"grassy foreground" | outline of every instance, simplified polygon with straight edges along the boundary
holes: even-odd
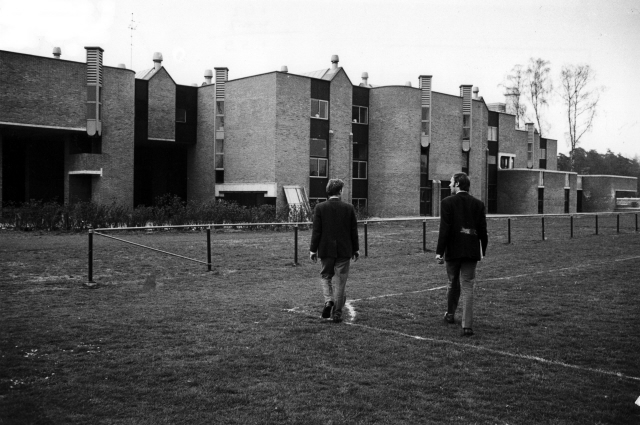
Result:
[[[640,424],[640,407],[633,404],[640,394],[638,320],[640,316],[640,239],[628,217],[617,235],[615,218],[601,219],[597,237],[591,219],[576,220],[575,239],[569,239],[568,219],[547,220],[543,242],[538,219],[512,221],[512,244],[506,245],[506,221],[491,219],[488,257],[479,265],[473,338],[461,339],[459,326],[443,324],[446,279],[444,267],[435,264],[433,252],[422,253],[422,222],[369,225],[369,256],[353,264],[347,291],[351,312],[344,324],[332,324],[319,319],[322,300],[317,278],[319,269],[306,258],[310,231],[300,230],[300,266],[293,267],[293,232],[213,232],[213,273],[200,265],[96,236],[94,274],[99,289],[85,289],[87,236],[0,232],[0,424],[175,424],[179,423],[298,424],[420,424],[424,423],[535,424]],[[202,260],[206,258],[206,235],[200,232],[121,233],[114,236]],[[428,222],[427,248],[434,249],[437,222]]]

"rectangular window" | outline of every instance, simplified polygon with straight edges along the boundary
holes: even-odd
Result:
[[[184,109],[176,109],[176,122],[186,123],[186,110]]]
[[[353,159],[356,160],[365,160],[365,162],[368,158],[367,156],[368,150],[368,145],[364,144],[354,144],[353,147]]]
[[[315,99],[311,99],[311,117],[321,119],[328,119],[328,101],[321,100]]]
[[[424,154],[421,154],[420,159],[420,173],[422,174],[426,174],[428,171],[428,155]]]
[[[87,119],[96,119],[96,103],[87,103]]]
[[[353,161],[353,166],[352,177],[355,179],[367,179],[367,162],[365,161]]]
[[[430,121],[430,108],[428,107],[424,107],[423,105],[422,110],[422,116],[421,120],[424,121]]]
[[[224,140],[222,139],[217,139],[215,143],[215,169],[218,170],[223,170],[224,168]]]
[[[219,115],[224,115],[224,102],[222,101],[217,101],[216,104],[216,114]]]
[[[216,130],[219,131],[224,131],[224,116],[216,116]]]
[[[570,189],[565,189],[564,194],[565,194],[564,205],[564,213],[569,213],[570,201]]]
[[[515,159],[515,155],[509,154],[502,154],[502,152],[499,156],[499,165],[500,169],[513,169],[514,167]]]
[[[352,204],[357,211],[366,213],[367,205],[367,198],[352,198]]]
[[[96,102],[97,95],[96,90],[96,86],[87,86],[87,101],[90,102]]]
[[[461,171],[469,175],[469,152],[462,152],[462,167]]]
[[[427,136],[429,136],[429,130],[430,124],[428,121],[424,121],[421,123],[421,127],[422,135]]]
[[[326,178],[327,176],[328,160],[321,158],[310,158],[310,177],[317,177]]]
[[[546,149],[540,149],[540,159],[545,159],[546,161],[547,157],[547,153]]]
[[[357,106],[352,106],[352,122],[355,123],[364,124],[368,124],[368,109],[367,107]]]
[[[463,114],[463,127],[470,127],[470,114]]]
[[[531,142],[527,144],[527,160],[529,161],[533,161],[533,143]]]
[[[497,127],[490,127],[492,126],[488,127],[488,141],[497,141]]]
[[[544,188],[538,188],[538,214],[543,214],[544,212]]]
[[[327,144],[326,140],[320,139],[315,139],[311,138],[310,141],[310,157],[320,157],[327,158]]]
[[[470,138],[470,128],[463,128],[463,140],[469,140]]]

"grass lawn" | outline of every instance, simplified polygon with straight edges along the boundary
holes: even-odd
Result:
[[[427,221],[427,254],[423,253],[421,221],[368,225],[368,256],[353,264],[347,288],[349,313],[341,325],[319,319],[323,299],[318,281],[319,265],[308,262],[309,230],[299,230],[299,266],[293,266],[293,231],[217,231],[212,233],[213,273],[204,266],[95,235],[94,242],[94,277],[98,289],[84,289],[87,273],[87,235],[0,232],[0,424],[270,424],[442,424],[640,424],[640,407],[633,404],[640,395],[640,234],[635,232],[633,215],[621,216],[619,233],[614,215],[600,217],[597,236],[593,216],[574,219],[574,238],[570,238],[569,218],[546,218],[543,242],[540,218],[511,219],[511,244],[507,244],[507,219],[489,219],[489,255],[478,267],[473,338],[460,338],[460,325],[444,325],[446,272],[433,258],[438,221]],[[120,238],[206,261],[206,233],[155,231],[112,234]]]

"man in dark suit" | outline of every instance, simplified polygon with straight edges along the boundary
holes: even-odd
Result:
[[[330,179],[326,188],[329,199],[316,205],[314,212],[313,227],[310,248],[310,258],[315,264],[319,256],[321,261],[321,282],[325,303],[321,318],[330,318],[336,323],[342,321],[342,309],[346,301],[345,288],[351,259],[357,261],[359,254],[359,245],[356,214],[353,206],[341,201],[342,191],[345,182],[339,179]]]
[[[472,336],[473,304],[473,295],[476,265],[485,255],[488,242],[485,209],[484,203],[469,194],[470,181],[466,173],[456,173],[450,180],[451,195],[441,201],[441,217],[438,241],[436,251],[436,260],[441,264],[446,261],[446,268],[449,282],[447,292],[448,307],[443,319],[448,323],[455,323],[454,316],[462,290],[463,309],[462,322],[462,336]]]

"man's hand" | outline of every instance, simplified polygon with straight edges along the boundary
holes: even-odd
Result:
[[[353,254],[352,259],[355,262],[357,262],[359,258],[359,251],[357,251]]]
[[[315,263],[317,263],[318,255],[317,257],[317,252],[313,253],[315,252],[310,252],[310,260]]]
[[[444,263],[444,259],[442,255],[436,254],[436,257],[435,257],[438,264],[442,264]]]

